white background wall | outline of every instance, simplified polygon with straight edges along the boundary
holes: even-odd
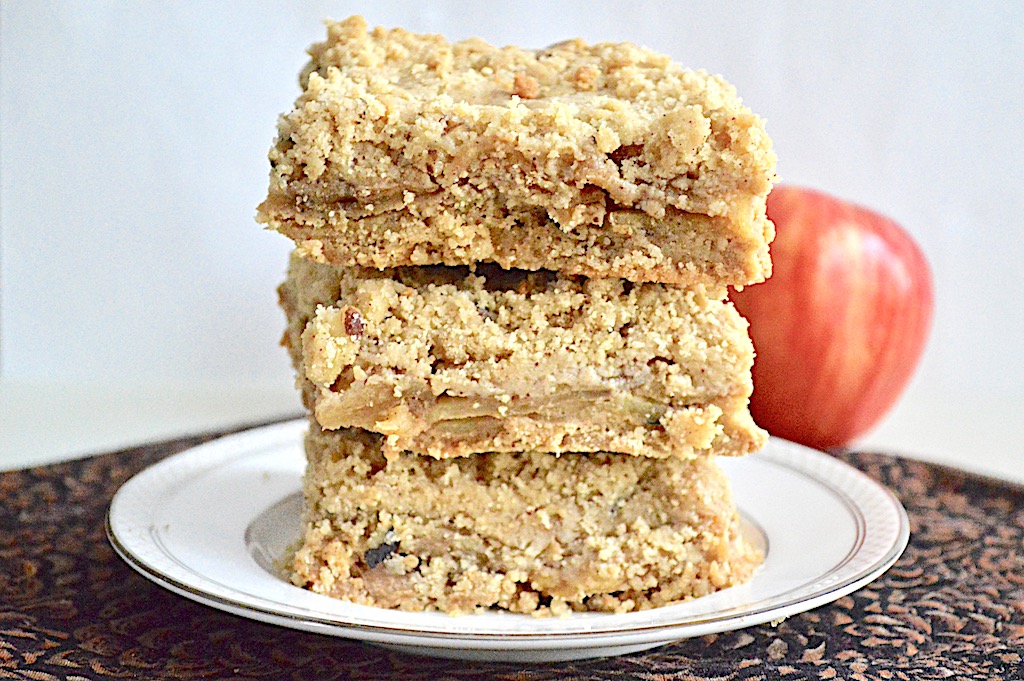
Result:
[[[268,150],[278,114],[290,108],[306,46],[324,35],[320,19],[362,13],[370,23],[538,47],[578,35],[590,41],[629,40],[669,54],[686,65],[723,74],[769,123],[785,181],[818,187],[873,207],[897,219],[919,241],[933,266],[938,294],[935,327],[926,356],[909,390],[892,415],[863,444],[1024,478],[1024,283],[1024,3],[1014,2],[536,2],[372,2],[145,3],[91,2],[3,2],[0,145],[0,468],[81,454],[152,438],[297,411],[285,354],[276,344],[282,322],[273,289],[282,276],[289,243],[256,227],[252,215],[266,188]]]

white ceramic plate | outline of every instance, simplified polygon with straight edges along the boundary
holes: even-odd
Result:
[[[299,589],[280,577],[274,567],[300,535],[304,419],[224,437],[166,459],[131,478],[114,496],[107,517],[107,535],[118,554],[143,576],[185,597],[247,618],[313,632],[346,637],[416,653],[456,658],[525,661],[577,659],[634,652],[686,638],[774,621],[826,604],[870,582],[893,565],[910,539],[907,515],[897,499],[883,487],[849,466],[820,452],[773,438],[761,453],[738,459],[719,459],[731,480],[747,533],[766,550],[766,560],[749,583],[684,603],[628,614],[574,614],[567,618],[542,619],[499,612],[453,617],[438,613],[411,613],[354,605]]]

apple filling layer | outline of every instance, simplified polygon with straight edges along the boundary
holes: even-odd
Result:
[[[344,265],[386,268],[404,265],[460,264],[486,262],[532,270],[545,269],[598,278],[616,277],[636,281],[653,281],[678,284],[745,284],[763,280],[772,272],[767,244],[774,236],[774,227],[766,217],[763,203],[751,206],[749,213],[732,220],[671,209],[658,218],[639,211],[621,208],[602,212],[597,223],[568,232],[541,209],[534,208],[511,211],[500,196],[482,201],[469,212],[429,197],[418,201],[418,211],[397,209],[387,213],[351,218],[330,208],[310,216],[310,206],[277,199],[263,203],[264,210],[273,210],[273,228],[294,240],[301,249],[322,260]]]
[[[495,451],[613,452],[656,457],[747,453],[762,445],[766,435],[751,421],[747,407],[753,354],[744,321],[724,298],[724,291],[566,276],[548,272],[434,267],[375,270],[332,266],[295,257],[280,295],[290,323],[285,339],[299,373],[305,400],[324,429],[359,428],[384,435],[386,452],[410,451],[440,458]]]

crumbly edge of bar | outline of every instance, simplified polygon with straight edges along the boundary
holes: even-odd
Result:
[[[362,431],[323,432],[313,425],[307,441],[309,464],[305,480],[304,539],[292,562],[292,582],[314,591],[364,605],[407,610],[439,610],[456,615],[493,608],[542,616],[588,610],[623,612],[652,608],[707,594],[746,581],[762,558],[743,537],[727,480],[710,457],[688,461],[639,459],[609,454],[567,454],[557,457],[533,453],[499,453],[442,461],[407,453],[384,457],[380,438]]]
[[[661,219],[668,208],[708,215],[743,219],[750,206],[763,201],[775,181],[776,158],[762,120],[741,104],[733,87],[718,77],[683,69],[665,56],[628,44],[566,42],[545,50],[497,49],[476,41],[450,44],[433,36],[418,36],[401,30],[368,32],[364,23],[352,20],[330,26],[328,43],[312,50],[314,63],[304,76],[305,88],[294,109],[280,120],[278,140],[270,153],[272,173],[264,221],[275,222],[269,210],[289,203],[299,211],[336,212],[358,217],[441,192],[461,204],[500,199],[512,212],[541,208],[567,232],[601,223],[600,214],[620,207],[635,208]],[[536,95],[529,98],[507,84],[527,79],[537,84]],[[579,78],[580,71],[595,74],[592,80]]]
[[[753,351],[744,321],[719,291],[576,277],[485,268],[405,268],[382,271],[324,265],[293,255],[289,277],[279,291],[289,323],[283,342],[291,354],[305,402],[324,428],[361,427],[388,435],[389,450],[410,450],[437,457],[461,456],[483,451],[612,451],[634,455],[691,457],[705,453],[740,455],[759,449],[767,437],[748,416]]]
[[[269,200],[262,206],[265,225],[291,238],[308,257],[338,265],[384,268],[441,264],[454,266],[493,261],[506,269],[549,270],[595,278],[620,278],[635,282],[658,282],[678,285],[741,286],[765,280],[772,273],[768,244],[774,239],[774,226],[767,218],[763,201],[752,207],[742,222],[669,209],[660,220],[638,210],[619,209],[601,214],[601,223],[565,231],[541,209],[512,212],[498,200],[467,205],[442,194],[415,200],[412,204],[375,215],[353,218],[342,212],[299,209],[287,201]]]

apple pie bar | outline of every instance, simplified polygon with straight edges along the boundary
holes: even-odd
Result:
[[[475,268],[435,266],[376,270],[320,264],[295,255],[280,296],[289,321],[284,344],[290,348],[308,404],[320,425],[329,429],[357,427],[385,435],[386,452],[410,451],[439,458],[494,451],[613,452],[640,456],[688,458],[701,454],[741,455],[760,447],[766,436],[751,420],[748,409],[753,351],[745,321],[718,290],[570,276],[546,271],[503,270],[492,264]]]
[[[754,453],[768,438],[749,415],[753,350],[744,319],[727,299],[728,289],[761,282],[770,275],[774,227],[765,214],[777,162],[763,123],[721,77],[682,68],[667,57],[631,44],[566,41],[537,51],[377,28],[357,17],[327,24],[327,39],[311,47],[294,107],[281,117],[271,151],[269,189],[256,220],[295,242],[287,276],[277,291],[288,322],[283,338],[308,415],[302,537],[288,563],[292,584],[365,606],[458,614],[490,609],[559,617],[576,611],[631,612],[697,597],[749,580],[763,556],[745,540],[729,484],[715,457]]]
[[[360,17],[328,25],[328,39],[310,48],[311,61],[299,79],[303,90],[292,111],[282,117],[271,156],[270,190],[258,213],[260,222],[294,239],[302,251],[331,263],[379,268],[492,261],[504,267],[677,284],[749,284],[766,279],[771,269],[768,247],[775,230],[765,214],[765,199],[775,179],[775,155],[761,119],[742,104],[733,87],[719,77],[684,69],[665,56],[627,43],[563,42],[541,50],[493,47],[478,39],[450,43],[440,36],[418,35],[399,29],[369,29]]]
[[[493,607],[523,613],[560,615],[575,610],[622,612],[650,608],[706,594],[747,580],[761,557],[743,537],[727,479],[711,457],[663,460],[601,453],[580,454],[494,453],[443,460],[406,453],[384,456],[382,436],[359,430],[323,431],[313,423],[306,441],[308,468],[304,484],[306,507],[303,540],[293,559],[292,581],[313,591],[360,604],[408,610],[439,610],[455,614]]]

